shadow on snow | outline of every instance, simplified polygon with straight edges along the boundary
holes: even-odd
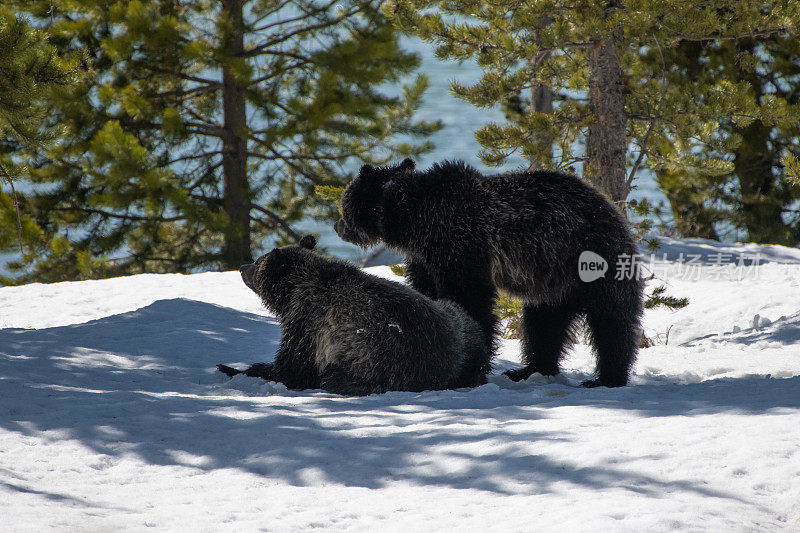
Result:
[[[320,392],[288,392],[273,396],[221,396],[220,389],[198,384],[201,377],[211,375],[217,362],[270,360],[279,340],[280,329],[275,320],[193,300],[162,300],[139,310],[77,325],[38,330],[0,329],[0,427],[17,433],[51,440],[74,438],[112,462],[130,452],[153,465],[184,465],[204,470],[233,467],[300,486],[313,484],[315,479],[351,486],[379,488],[395,481],[456,488],[471,488],[505,494],[534,494],[557,490],[553,485],[564,482],[600,490],[614,486],[645,494],[684,491],[703,496],[736,498],[688,480],[667,481],[626,468],[626,460],[600,467],[573,464],[531,452],[536,442],[554,441],[569,447],[572,434],[537,429],[535,421],[549,417],[549,409],[561,406],[591,406],[634,411],[656,417],[737,410],[756,413],[779,407],[800,408],[800,378],[719,380],[689,385],[654,385],[611,390],[539,387],[520,390],[392,393],[361,398],[342,398]],[[5,487],[31,491],[16,479]]]

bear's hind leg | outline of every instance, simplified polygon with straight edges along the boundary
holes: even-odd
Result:
[[[560,302],[556,304],[546,304],[538,305],[528,304],[524,306],[521,326],[522,342],[522,359],[526,366],[520,369],[510,370],[504,373],[514,381],[522,381],[537,372],[547,376],[559,374],[559,361],[565,350],[573,343],[573,335],[572,326],[578,312],[577,306],[572,302]]]
[[[585,387],[595,387],[599,386],[616,387],[627,385],[629,372],[637,353],[640,335],[640,319],[642,311],[641,292],[632,282],[630,287],[617,286],[605,296],[596,300],[587,310],[587,320],[597,361],[597,379],[581,383]]]
[[[437,278],[440,289],[439,297],[451,300],[459,304],[468,315],[477,322],[481,329],[482,335],[490,357],[494,355],[496,348],[496,336],[499,332],[499,321],[494,311],[496,292],[494,285],[489,281],[490,275],[486,273],[476,274],[469,276],[458,276],[448,273],[447,268],[442,267]],[[453,272],[466,268],[459,265],[449,266]]]

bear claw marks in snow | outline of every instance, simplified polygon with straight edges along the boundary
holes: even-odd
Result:
[[[445,300],[434,301],[403,285],[370,275],[345,262],[325,257],[314,252],[315,238],[306,236],[296,245],[277,248],[240,270],[244,283],[260,296],[267,307],[274,312],[281,324],[282,335],[275,361],[271,363],[258,363],[243,371],[224,365],[217,365],[219,370],[229,376],[240,374],[281,382],[291,389],[323,389],[337,394],[363,395],[393,390],[414,391],[477,386],[486,383],[486,375],[490,370],[490,354],[486,347],[478,324],[455,303]]]
[[[498,289],[523,300],[524,304],[521,328],[524,368],[507,372],[510,379],[523,380],[536,371],[549,376],[559,373],[559,361],[571,341],[576,317],[585,315],[597,361],[597,379],[585,382],[584,386],[624,386],[637,351],[644,287],[638,276],[632,275],[618,279],[614,272],[594,273],[583,282],[578,263],[582,253],[613,267],[621,257],[634,257],[638,250],[624,218],[601,194],[575,176],[549,171],[524,172],[485,176],[462,162],[445,162],[418,173],[412,160],[406,158],[401,164],[377,168],[366,164],[342,195],[342,217],[334,226],[340,238],[364,247],[381,241],[406,255],[407,277],[414,288],[432,298],[446,298],[458,303],[481,325],[487,348],[493,352],[498,323],[493,307]]]

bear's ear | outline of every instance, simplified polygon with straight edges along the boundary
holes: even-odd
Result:
[[[399,170],[404,171],[411,171],[415,169],[415,162],[410,158],[405,158],[401,163],[399,167]]]
[[[368,164],[363,164],[359,172],[359,177],[363,177],[374,172],[376,168]]]
[[[316,238],[312,235],[306,235],[299,241],[299,245],[303,248],[311,250],[315,247],[316,243]]]

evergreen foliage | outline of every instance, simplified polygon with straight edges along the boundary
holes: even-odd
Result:
[[[501,321],[503,329],[502,333],[507,338],[520,338],[522,321],[523,304],[521,300],[516,298],[511,297],[504,294],[499,294],[495,303],[496,311]]]
[[[431,147],[424,139],[439,126],[412,119],[427,83],[423,76],[411,77],[420,60],[399,47],[397,35],[378,9],[379,1],[171,0],[33,0],[14,4],[48,27],[53,43],[66,52],[76,50],[86,54],[91,72],[80,86],[59,91],[53,102],[58,112],[51,118],[68,132],[63,143],[34,151],[38,162],[25,198],[25,210],[38,229],[27,240],[30,252],[10,266],[21,273],[18,279],[59,280],[143,272],[186,272],[202,268],[236,268],[261,248],[298,240],[292,224],[311,213],[332,217],[336,210],[313,195],[315,185],[336,186],[347,182],[349,170],[362,161],[381,165],[387,158],[420,154]],[[386,87],[405,83],[399,92]]]
[[[782,162],[784,166],[787,180],[796,185],[800,185],[800,160],[796,157],[792,155],[787,155],[782,158]]]
[[[397,263],[399,264],[390,265],[390,271],[397,276],[403,276],[403,278],[406,274],[406,265],[403,263]]]
[[[666,294],[666,286],[661,285],[653,289],[653,292],[648,297],[644,305],[646,309],[650,309],[660,307],[664,307],[670,310],[675,310],[688,306],[688,298],[677,298]]]
[[[726,162],[728,166],[706,172],[690,168],[661,168],[657,170],[657,179],[669,200],[674,218],[682,236],[715,238],[733,235],[736,239],[794,245],[800,240],[800,214],[796,205],[800,191],[785,180],[781,158],[791,161],[792,154],[797,152],[800,117],[800,46],[795,36],[777,36],[773,35],[699,46],[695,43],[684,43],[668,53],[668,60],[676,64],[669,81],[679,84],[682,79],[698,80],[699,85],[724,82],[741,87],[742,99],[750,108],[749,112],[720,119],[715,143],[700,143],[693,139],[662,139],[657,148],[661,153],[682,153],[692,157],[708,158]]]
[[[7,7],[0,7],[0,249],[18,248],[23,253],[22,244],[25,239],[37,239],[39,234],[36,224],[29,216],[23,216],[21,209],[21,196],[14,184],[27,175],[29,161],[17,155],[27,147],[38,146],[54,142],[62,131],[47,120],[49,109],[47,102],[54,89],[69,87],[77,80],[80,63],[78,58],[70,59],[61,56],[49,42],[46,33],[31,27],[26,21],[16,16]]]
[[[345,187],[346,186],[331,186],[319,185],[315,187],[315,193],[322,199],[326,201],[335,203],[341,215],[341,200]]]
[[[53,87],[64,87],[74,82],[77,64],[60,56],[55,48],[49,42],[45,32],[31,27],[24,19],[16,17],[8,8],[0,8],[0,63],[3,67],[0,71],[0,134],[5,142],[43,142],[54,139],[58,132],[44,128],[47,109],[44,103]]]
[[[709,152],[700,158],[690,147],[696,142],[715,147],[731,142],[721,133],[720,120],[727,120],[744,127],[756,117],[778,122],[786,109],[778,100],[755,103],[747,82],[712,76],[686,77],[672,52],[685,42],[701,47],[737,43],[742,39],[792,35],[800,18],[800,2],[789,0],[770,2],[716,0],[700,3],[688,0],[657,2],[646,0],[536,0],[521,2],[514,0],[393,0],[384,7],[399,28],[436,44],[439,58],[476,60],[485,73],[473,86],[453,82],[453,93],[480,108],[503,105],[507,119],[505,124],[489,123],[476,133],[485,164],[500,165],[517,152],[535,165],[564,169],[581,162],[584,176],[622,206],[641,167],[668,172],[699,172],[710,176],[730,173],[732,162]],[[552,112],[544,114],[531,105],[530,91],[543,85],[552,89],[555,102]],[[742,51],[736,60],[745,63],[754,61],[758,51]]]

